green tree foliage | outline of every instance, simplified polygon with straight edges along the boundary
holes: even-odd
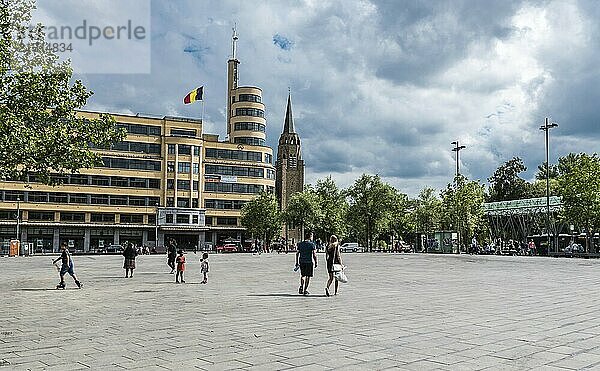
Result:
[[[373,246],[372,241],[374,236],[376,236],[388,227],[390,217],[393,213],[396,194],[396,190],[388,184],[382,182],[378,175],[373,175],[363,174],[354,184],[347,189],[346,194],[348,198],[349,206],[347,218],[347,222],[351,229],[368,248],[370,252]]]
[[[419,194],[418,198],[414,202],[414,209],[412,215],[413,220],[417,231],[425,234],[428,236],[430,235],[440,228],[441,206],[441,200],[437,197],[433,188],[425,187]]]
[[[522,160],[518,157],[515,157],[500,166],[488,180],[490,184],[488,201],[492,202],[497,201],[505,201],[526,198],[530,197],[531,191],[531,185],[525,180],[518,175],[527,170],[527,169]]]
[[[62,174],[76,172],[82,168],[89,168],[101,163],[101,157],[92,151],[92,147],[108,147],[111,143],[123,139],[124,133],[116,128],[114,120],[109,115],[103,115],[98,119],[77,118],[75,110],[82,108],[91,94],[79,79],[71,83],[72,71],[69,62],[59,62],[57,55],[44,48],[44,32],[40,24],[30,31],[31,12],[35,7],[34,0],[0,0],[0,179],[25,179],[28,172],[36,172],[41,181],[52,185],[51,173]]]
[[[319,197],[314,190],[308,187],[302,192],[294,193],[290,198],[286,209],[283,214],[283,218],[288,225],[299,226],[302,230],[302,234],[306,228],[307,229],[314,231],[321,221],[322,219],[322,215],[319,201]]]
[[[389,230],[392,237],[390,242],[397,238],[402,238],[413,231],[414,231],[414,225],[411,216],[410,211],[412,204],[407,195],[400,192],[397,189],[393,188],[390,203],[390,208],[388,216],[387,229]]]
[[[484,185],[476,181],[470,181],[460,174],[457,180],[458,187],[450,184],[441,192],[443,217],[442,222],[443,228],[457,230],[460,235],[461,245],[466,245],[466,243],[472,236],[482,234],[485,230],[486,221],[483,213],[484,193]]]
[[[559,191],[563,204],[563,216],[574,224],[585,229],[587,236],[588,236],[586,246],[589,252],[589,238],[600,229],[600,159],[596,154],[590,155],[582,153],[580,154],[571,154],[559,162],[560,175],[558,179],[558,185]]]
[[[314,190],[319,199],[319,205],[321,213],[321,222],[315,228],[317,235],[324,241],[328,241],[329,236],[335,234],[340,240],[344,237],[346,233],[345,217],[348,207],[344,193],[337,186],[329,175],[327,178],[317,181]]]
[[[268,243],[275,237],[279,235],[281,226],[281,219],[277,199],[273,194],[263,192],[253,199],[245,204],[241,211],[241,223],[253,236],[262,238]]]

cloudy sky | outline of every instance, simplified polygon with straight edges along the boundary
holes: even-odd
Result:
[[[301,135],[308,183],[331,174],[340,186],[347,186],[363,173],[375,173],[411,196],[427,185],[439,189],[452,180],[455,166],[450,142],[457,140],[468,147],[461,152],[461,171],[472,179],[486,180],[500,164],[516,155],[522,157],[529,168],[527,175],[530,179],[545,156],[543,132],[538,129],[546,115],[561,125],[551,133],[551,159],[573,152],[597,152],[600,129],[596,108],[600,99],[600,44],[600,9],[594,1],[418,1],[414,0],[183,1],[153,1],[146,11],[136,2],[120,1],[120,9],[98,7],[97,13],[107,12],[107,23],[115,13],[139,17],[148,11],[151,52],[129,56],[143,67],[149,58],[149,69],[140,73],[77,74],[95,94],[86,108],[102,111],[200,117],[201,105],[183,106],[182,97],[198,85],[205,85],[205,129],[209,132],[225,135],[226,62],[231,53],[231,28],[236,21],[239,35],[240,84],[261,86],[267,111],[269,145],[275,148],[283,124],[288,87],[291,87],[296,130]],[[57,6],[55,0],[40,0],[39,12],[49,19],[60,17],[80,20],[89,16],[89,8]]]

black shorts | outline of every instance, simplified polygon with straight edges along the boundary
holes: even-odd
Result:
[[[312,262],[308,263],[302,263],[301,261],[300,266],[301,276],[304,277],[312,277],[313,275],[313,264]]]

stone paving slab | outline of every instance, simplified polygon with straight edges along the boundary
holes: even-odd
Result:
[[[327,276],[322,264],[315,272],[308,298],[297,295],[298,274],[293,272],[294,254],[212,254],[209,285],[200,285],[199,255],[188,254],[187,283],[176,285],[163,256],[138,256],[135,278],[125,279],[120,256],[75,256],[75,271],[86,286],[80,291],[67,276],[67,290],[54,290],[58,277],[49,256],[0,258],[0,370],[73,370],[77,369],[212,370],[330,370],[499,370],[553,370],[600,369],[600,292],[595,289],[600,276],[600,261],[555,258],[402,254],[345,254],[350,283],[341,285],[339,296],[326,298],[323,291]]]

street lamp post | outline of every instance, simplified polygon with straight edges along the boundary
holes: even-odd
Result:
[[[158,250],[158,240],[159,242],[158,233],[158,229],[159,223],[158,225],[159,211],[159,203],[157,203],[155,204],[156,208],[156,212],[155,225],[155,249]]]
[[[549,131],[553,128],[558,127],[558,123],[550,123],[549,118],[545,118],[544,125],[539,128],[545,132],[546,167],[546,222],[547,244],[547,251],[550,256],[550,246],[551,242],[550,235],[550,201],[549,178],[550,174],[549,169]]]
[[[17,215],[16,234],[16,240],[19,240],[20,242],[20,200],[21,202],[20,197],[17,197]]]
[[[460,161],[459,158],[459,154],[460,150],[465,149],[467,146],[460,145],[458,140],[451,142],[455,147],[451,150],[456,153],[456,164],[455,187],[455,203],[457,214],[457,245],[458,243],[457,250],[457,254],[460,254],[460,246],[461,242],[460,231],[460,217],[458,214],[458,181],[460,173],[459,168]]]

